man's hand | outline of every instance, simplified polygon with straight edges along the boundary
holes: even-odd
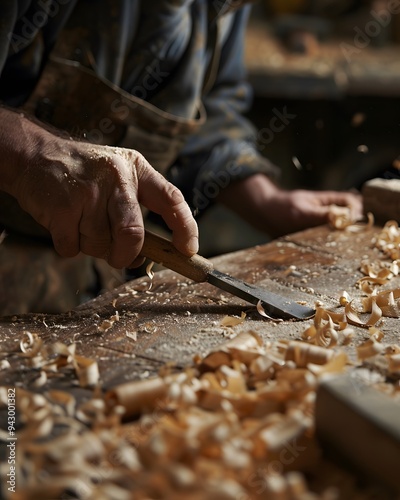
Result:
[[[219,200],[242,217],[256,228],[276,237],[308,228],[328,223],[330,207],[332,205],[345,206],[349,207],[353,218],[358,219],[363,216],[363,208],[361,195],[351,192],[323,191],[297,190],[283,190],[274,185],[267,177],[261,174],[256,174],[242,181],[238,181],[225,189],[219,196]]]
[[[23,151],[17,155],[17,163],[14,167],[15,174],[8,176],[7,191],[17,199],[23,209],[50,232],[57,252],[62,256],[71,257],[81,252],[91,256],[106,259],[111,266],[118,268],[138,265],[142,259],[137,259],[142,247],[144,235],[143,220],[140,205],[161,215],[173,233],[173,242],[178,250],[190,256],[198,251],[198,232],[197,225],[180,191],[155,170],[150,165],[141,154],[133,150],[88,144],[58,137],[27,120],[20,122],[20,146]],[[8,157],[15,160],[15,154]]]

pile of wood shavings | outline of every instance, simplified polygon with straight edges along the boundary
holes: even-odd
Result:
[[[400,229],[396,221],[388,221],[377,236],[372,239],[372,245],[381,251],[388,260],[371,261],[365,258],[361,262],[360,269],[365,276],[356,282],[362,292],[361,306],[358,310],[348,292],[343,291],[339,299],[339,304],[344,307],[344,311],[332,311],[317,305],[316,312],[313,322],[302,334],[302,339],[307,342],[328,348],[332,348],[338,345],[348,345],[355,339],[355,331],[352,326],[361,327],[368,330],[371,337],[356,347],[357,359],[365,365],[389,377],[400,378],[400,345],[385,345],[381,342],[384,338],[384,333],[378,326],[383,317],[400,318],[400,288],[379,290],[377,289],[399,275],[400,263]],[[336,229],[357,232],[369,229],[373,223],[373,215],[368,213],[368,223],[355,223],[348,208],[332,206],[330,216],[331,226]],[[391,393],[391,389],[387,390],[388,385],[384,390]]]
[[[345,371],[348,361],[345,352],[296,341],[279,341],[264,343],[258,335],[250,331],[239,335],[202,358],[195,359],[195,365],[182,372],[118,386],[104,395],[96,388],[90,400],[79,404],[71,394],[56,389],[39,394],[17,389],[17,402],[22,427],[18,432],[18,500],[68,498],[101,500],[162,499],[252,500],[260,498],[297,500],[330,499],[339,498],[334,489],[312,494],[303,472],[312,470],[320,456],[314,438],[313,410],[316,391],[320,378]],[[141,416],[129,424],[120,422],[123,414],[127,417]],[[0,402],[6,402],[6,388],[0,390]],[[74,348],[64,346],[72,356],[76,356]]]
[[[388,221],[377,236],[372,239],[372,244],[383,253],[387,260],[381,260],[374,262],[363,260],[359,269],[366,275],[357,282],[365,296],[362,301],[363,305],[363,312],[371,312],[371,317],[366,326],[373,326],[382,317],[389,317],[400,318],[400,288],[378,291],[378,288],[387,284],[390,280],[399,275],[400,251],[400,230],[396,221]]]
[[[373,246],[382,252],[386,260],[369,261],[364,259],[361,263],[360,268],[365,277],[359,280],[360,288],[367,294],[372,294],[375,288],[385,284],[390,280],[399,275],[400,265],[400,229],[396,221],[388,221],[377,236],[372,239]],[[400,317],[398,313],[395,317]]]
[[[368,328],[377,324],[382,317],[389,317],[400,318],[400,288],[389,290],[377,291],[378,287],[385,285],[393,278],[399,275],[400,265],[400,229],[396,221],[391,220],[386,223],[378,235],[372,239],[372,244],[383,253],[388,260],[381,260],[371,261],[365,258],[361,261],[360,270],[365,276],[356,282],[364,295],[361,309],[357,311],[347,291],[343,292],[340,298],[340,305],[344,306],[345,310],[343,316],[329,311],[324,311],[325,316],[328,315],[329,326],[322,329],[331,336],[330,340],[322,339],[322,346],[331,341],[336,345],[334,330],[345,331],[349,324]],[[337,230],[343,230],[354,233],[369,230],[373,226],[374,220],[372,213],[367,214],[367,222],[357,222],[352,217],[350,208],[333,205],[330,208],[329,218],[331,227]],[[319,343],[318,337],[324,334],[321,327],[321,317],[317,310],[316,320],[319,324],[315,326],[311,338]],[[365,321],[359,317],[364,313],[371,313]],[[345,335],[344,344],[351,339],[351,332],[347,330],[350,335]],[[332,326],[335,321],[338,327]]]
[[[341,311],[332,311],[317,305],[313,323],[302,333],[302,340],[323,347],[332,348],[338,345],[349,345],[354,339],[356,334],[353,326],[361,327],[368,330],[371,337],[356,348],[358,360],[390,377],[400,378],[400,345],[383,345],[384,333],[378,326],[383,317],[400,318],[400,288],[377,290],[380,286],[385,285],[392,279],[399,275],[400,251],[400,229],[396,221],[388,221],[377,236],[372,239],[372,245],[379,249],[389,261],[378,260],[373,262],[365,259],[361,261],[360,269],[365,276],[356,282],[362,292],[361,307],[357,309],[348,291],[343,291],[339,299],[339,304],[345,308]],[[367,223],[355,223],[348,208],[331,206],[330,221],[333,228],[353,232],[358,232],[369,229],[373,223],[373,216],[369,213]]]
[[[373,241],[376,247],[380,249],[385,255],[393,260],[400,259],[400,229],[397,222],[393,220],[386,222],[386,223],[379,234],[375,237]]]
[[[75,342],[68,345],[61,342],[56,342],[52,344],[45,344],[38,334],[27,331],[23,335],[20,341],[20,356],[25,359],[28,367],[39,373],[38,377],[33,382],[34,387],[40,387],[46,384],[48,378],[64,376],[69,371],[73,373],[81,387],[94,387],[98,385],[99,379],[99,371],[97,363],[95,360],[77,354]],[[5,354],[11,354],[0,352],[0,355]]]

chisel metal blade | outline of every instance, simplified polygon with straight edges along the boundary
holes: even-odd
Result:
[[[208,273],[208,282],[222,290],[226,291],[250,303],[257,305],[260,303],[267,315],[276,318],[305,320],[311,318],[315,315],[315,310],[311,308],[302,305],[285,297],[279,295],[259,287],[247,283],[214,269]]]

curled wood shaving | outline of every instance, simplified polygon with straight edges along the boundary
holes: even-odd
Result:
[[[268,427],[260,432],[260,438],[267,445],[267,449],[272,453],[282,450],[287,442],[295,441],[301,437],[307,429],[311,427],[311,423],[309,419],[305,418],[301,412],[298,414],[295,413],[286,419],[283,419],[275,425]]]
[[[379,329],[375,327],[370,327],[369,330],[370,335],[372,339],[378,342],[380,342],[382,341],[384,337],[384,333]]]
[[[143,412],[154,410],[156,407],[158,402],[166,397],[168,390],[168,383],[162,378],[157,378],[139,381],[129,382],[118,386],[107,393],[107,403],[112,406],[117,404],[123,407],[127,416],[131,416],[139,414]]]
[[[334,205],[329,206],[328,220],[332,228],[339,230],[344,230],[355,233],[368,230],[373,226],[374,222],[374,218],[372,213],[367,213],[367,222],[357,221],[353,216],[350,207],[345,207]]]
[[[75,369],[79,382],[82,387],[92,387],[97,385],[100,377],[97,363],[95,360],[76,355],[73,362]]]
[[[0,361],[0,370],[5,370],[11,367],[10,363],[7,359],[3,359],[1,360]]]
[[[264,317],[273,321],[278,322],[282,322],[283,320],[279,318],[273,318],[266,313],[265,310],[262,305],[262,301],[260,299],[257,303],[256,307],[259,314]]]
[[[309,364],[308,367],[310,371],[316,375],[321,376],[326,374],[339,373],[343,373],[345,369],[346,365],[348,365],[349,361],[347,354],[344,352],[338,352],[336,356],[332,357],[332,359],[327,363],[323,365]]]
[[[349,225],[346,229],[347,232],[357,233],[361,232],[366,231],[372,228],[374,224],[374,217],[372,213],[368,213],[367,216],[367,221],[365,222],[360,221]]]
[[[114,323],[120,320],[119,312],[117,310],[114,315],[112,315],[109,319],[103,320],[101,324],[97,327],[98,332],[104,333],[111,329],[113,327]]]
[[[36,387],[40,387],[46,384],[47,380],[47,376],[46,372],[42,370],[40,373],[40,375],[34,380],[33,385]]]
[[[377,318],[379,314],[384,317],[392,317],[396,318],[400,317],[400,288],[399,288],[378,292],[374,289],[372,290],[367,287],[363,287],[363,291],[368,295],[362,299],[363,311],[361,312],[374,312],[374,318]]]
[[[400,374],[400,353],[397,354],[387,355],[387,358],[389,362],[388,368],[389,372],[394,373]]]
[[[33,334],[28,331],[24,335],[20,342],[20,348],[23,354],[28,357],[33,358],[39,353],[42,347],[43,343],[37,334]]]
[[[393,259],[391,260],[396,260],[400,259],[400,230],[397,221],[391,220],[386,223],[379,234],[372,240],[376,248],[383,252],[387,257]]]
[[[335,229],[344,229],[349,226],[354,222],[351,216],[351,211],[349,207],[345,207],[334,205],[330,205],[329,210],[328,217],[330,225]]]
[[[376,261],[362,260],[360,270],[367,276],[374,279],[376,283],[381,284],[385,284],[386,282],[399,274],[399,268],[397,260],[392,262]]]
[[[345,314],[342,312],[336,313],[338,312],[331,311],[322,307],[317,307],[315,316],[314,317],[314,325],[318,328],[322,326],[328,322],[332,322],[338,325],[344,325],[346,322]]]
[[[350,301],[350,297],[347,291],[343,291],[341,295],[340,294],[339,302],[341,306],[346,306]]]
[[[345,312],[348,323],[361,327],[367,328],[375,325],[380,320],[382,316],[382,312],[381,308],[377,305],[376,301],[371,301],[371,315],[367,320],[363,321],[361,320],[357,311],[354,307],[352,302],[348,303],[345,307]]]
[[[329,348],[330,347],[334,347],[338,342],[338,334],[334,327],[334,324],[331,318],[329,318],[327,323],[321,325],[317,328],[313,325],[303,333],[303,338],[316,344],[317,345]]]
[[[400,289],[395,289],[393,290],[388,290],[377,293],[376,297],[372,297],[372,298],[380,308],[383,316],[388,317],[400,318]]]
[[[297,367],[306,367],[309,363],[321,365],[328,363],[335,355],[334,351],[324,348],[317,346],[310,345],[303,342],[292,341],[287,344],[287,347],[285,357],[286,360],[294,361]]]
[[[40,368],[40,375],[35,379],[34,384],[38,387],[44,386],[47,382],[49,374],[56,373],[65,368],[69,368],[73,370],[78,378],[79,384],[83,387],[95,387],[99,382],[99,372],[96,360],[81,356],[76,353],[76,343],[68,345],[58,342],[46,346],[37,334],[29,332],[25,332],[23,337],[20,342],[21,351],[20,356],[27,359],[31,367]]]
[[[373,338],[371,338],[359,346],[357,348],[357,353],[358,359],[363,360],[381,353],[384,349],[384,346],[378,342]]]
[[[224,344],[218,349],[212,352],[203,359],[200,365],[201,369],[214,369],[223,364],[229,365],[234,359],[247,364],[260,355],[263,343],[259,335],[252,331],[242,332],[238,335]]]
[[[351,341],[354,335],[354,330],[349,327],[345,313],[339,313],[328,310],[320,306],[317,306],[313,324],[306,328],[302,334],[302,340],[310,343],[328,348],[332,348],[338,345],[346,345]],[[344,303],[348,304],[347,299]]]
[[[150,291],[153,285],[154,272],[152,269],[155,263],[152,260],[146,267],[146,273],[150,280],[148,291]]]
[[[242,311],[241,316],[242,317],[232,316],[226,316],[221,320],[220,325],[220,326],[227,327],[233,327],[244,322],[246,317],[246,313]]]

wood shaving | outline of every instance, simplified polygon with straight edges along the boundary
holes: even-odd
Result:
[[[340,294],[339,302],[341,306],[345,306],[346,305],[350,302],[350,297],[347,291],[343,291],[341,295]]]
[[[387,357],[389,361],[388,370],[392,373],[396,373],[400,375],[400,353],[397,354],[389,355]]]
[[[152,269],[155,263],[152,260],[146,267],[146,273],[150,280],[149,285],[148,291],[150,291],[153,285],[154,272]]]
[[[76,343],[68,345],[58,342],[49,345],[43,343],[42,339],[35,333],[26,332],[20,342],[21,353],[18,355],[25,358],[31,367],[40,369],[39,377],[35,379],[34,384],[38,387],[44,386],[49,376],[56,374],[62,370],[69,369],[73,371],[82,387],[93,387],[97,385],[100,379],[98,366],[96,360],[84,357],[76,354]]]
[[[137,340],[137,332],[133,331],[135,332],[126,332],[126,337],[127,337],[136,342]]]
[[[260,315],[266,318],[276,322],[282,322],[283,320],[279,318],[273,318],[266,313],[262,305],[262,301],[260,300],[259,300],[256,305],[257,311]]]
[[[110,319],[103,320],[101,324],[97,327],[98,332],[104,333],[111,329],[113,327],[114,323],[120,320],[119,312],[117,310],[116,313],[109,318]]]
[[[97,385],[100,377],[97,362],[91,359],[76,355],[73,360],[73,362],[75,369],[79,382],[82,387],[93,387]]]
[[[292,341],[287,344],[285,355],[285,361],[294,361],[297,366],[302,368],[307,367],[308,363],[322,365],[328,363],[334,356],[334,351],[322,347],[309,345],[303,342],[296,341]]]
[[[372,213],[367,213],[367,222],[357,221],[353,216],[350,207],[344,207],[335,205],[331,205],[329,208],[328,218],[330,226],[334,229],[339,230],[346,230],[344,231],[355,233],[368,230],[373,226],[374,222],[374,218]]]
[[[5,370],[10,368],[11,366],[8,360],[7,359],[4,359],[0,360],[0,370]]]
[[[375,356],[380,353],[384,350],[384,346],[380,343],[375,340],[376,339],[371,338],[359,346],[357,348],[357,353],[359,360],[364,360],[370,357]]]
[[[367,327],[373,326],[381,319],[382,315],[382,311],[377,304],[376,301],[371,301],[371,313],[370,317],[365,320],[366,321],[361,320],[358,311],[354,307],[352,302],[351,302],[345,306],[345,312],[348,323],[358,326],[363,327]]]
[[[246,313],[242,312],[240,317],[234,316],[226,316],[221,320],[220,325],[220,326],[225,327],[233,327],[243,323],[244,322],[246,317]]]
[[[380,232],[373,240],[374,246],[381,251],[389,258],[396,260],[400,258],[400,230],[397,221],[391,220],[386,223]]]

